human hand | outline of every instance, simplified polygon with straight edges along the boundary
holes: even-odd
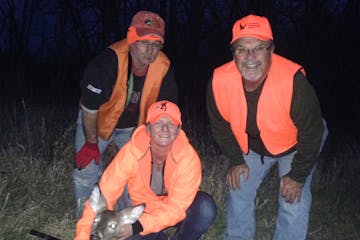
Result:
[[[75,160],[75,165],[78,170],[80,170],[84,168],[94,159],[96,164],[99,164],[100,156],[99,148],[97,143],[86,142],[80,150],[80,151],[76,153]]]
[[[284,197],[286,202],[291,204],[296,200],[300,203],[303,184],[294,180],[293,180],[288,176],[283,176],[282,178],[281,176],[280,187],[280,192],[282,197]]]
[[[133,231],[132,224],[125,224],[120,227],[120,230],[116,237],[117,237],[117,240],[123,240],[127,239],[133,235]]]
[[[235,190],[239,190],[240,188],[240,175],[244,175],[243,176],[246,182],[249,173],[249,169],[246,163],[242,164],[233,166],[228,170],[227,177],[227,183],[230,189]]]

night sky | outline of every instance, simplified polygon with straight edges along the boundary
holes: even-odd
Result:
[[[231,37],[231,29],[234,22],[241,17],[251,13],[268,17],[273,29],[275,45],[275,52],[304,66],[308,77],[318,94],[324,114],[332,127],[358,129],[357,124],[360,120],[359,106],[360,102],[360,84],[358,71],[359,65],[358,57],[360,53],[358,39],[360,35],[359,31],[360,2],[355,0],[297,1],[274,0],[268,1],[185,1],[83,1],[55,0],[51,1],[37,0],[30,1],[6,0],[0,2],[0,100],[3,105],[23,100],[28,103],[76,106],[80,96],[79,87],[83,69],[92,57],[112,43],[125,37],[127,29],[133,15],[140,10],[150,10],[158,13],[166,22],[166,42],[163,50],[171,59],[179,87],[181,104],[194,103],[193,106],[204,113],[205,93],[206,85],[214,68],[230,60],[229,44]]]

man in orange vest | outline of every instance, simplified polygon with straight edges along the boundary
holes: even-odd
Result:
[[[305,239],[307,233],[309,213],[311,205],[311,195],[310,184],[315,164],[327,135],[326,125],[323,120],[319,102],[314,90],[306,78],[304,69],[299,65],[274,53],[274,45],[272,31],[267,18],[254,15],[249,15],[240,19],[233,25],[231,45],[233,60],[215,69],[207,93],[207,107],[213,136],[224,154],[230,159],[231,163],[227,173],[227,182],[229,189],[227,203],[227,221],[224,239],[254,239],[255,233],[255,215],[254,202],[258,188],[272,166],[277,163],[280,177],[279,202],[279,207],[274,236],[274,240]]]
[[[77,207],[77,217],[81,217],[83,205],[103,172],[103,165],[102,156],[109,144],[113,141],[119,149],[129,140],[134,128],[144,123],[148,107],[157,100],[166,99],[177,103],[177,87],[169,60],[161,50],[164,44],[165,24],[162,18],[156,13],[145,11],[139,11],[133,18],[125,39],[115,42],[92,60],[86,68],[81,83],[82,96],[81,101],[81,108],[78,116],[75,143],[76,150],[75,163],[75,168],[72,175],[72,179]],[[119,207],[124,207],[130,204],[125,192]]]
[[[145,203],[146,207],[143,213],[135,223],[122,226],[117,239],[142,239],[146,240],[157,239],[168,239],[163,230],[174,225],[177,229],[172,239],[185,240],[192,240],[199,239],[207,230],[215,219],[217,209],[213,198],[208,194],[199,190],[202,178],[201,161],[195,150],[190,143],[185,133],[181,128],[182,123],[180,110],[176,104],[165,100],[156,102],[151,105],[147,113],[146,124],[140,126],[136,129],[128,143],[122,147],[100,178],[99,186],[110,211],[127,184],[132,204],[137,205]],[[78,222],[76,228],[76,240],[89,239],[96,213],[91,203],[87,200],[82,217]]]

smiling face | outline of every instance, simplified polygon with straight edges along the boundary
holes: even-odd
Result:
[[[231,48],[233,53],[234,60],[241,74],[245,84],[244,85],[246,89],[251,91],[256,89],[265,79],[269,71],[271,64],[271,57],[274,50],[274,47],[271,41],[262,41],[256,38],[252,37],[242,37],[232,44]]]
[[[149,123],[148,129],[151,139],[151,146],[156,145],[159,147],[167,147],[171,145],[173,143],[179,132],[180,126],[175,125],[168,116],[164,116],[160,118],[155,122],[153,124]]]

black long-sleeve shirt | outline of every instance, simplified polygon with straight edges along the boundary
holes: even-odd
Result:
[[[295,147],[291,148],[280,154],[276,155],[272,155],[266,148],[261,139],[259,130],[256,122],[257,104],[264,82],[253,92],[245,92],[248,110],[246,131],[248,135],[249,149],[261,155],[265,156],[278,157],[296,150],[292,164],[291,171],[287,174],[294,180],[301,182],[305,182],[306,176],[308,176],[316,161],[318,154],[324,129],[319,101],[313,88],[304,75],[300,71],[295,74],[294,78],[293,93],[290,112],[290,116],[298,130],[297,143]],[[212,133],[215,140],[224,154],[229,158],[232,164],[240,164],[245,163],[242,151],[236,139],[231,130],[229,122],[225,121],[217,108],[214,98],[211,79],[207,92],[207,108],[211,126]]]
[[[97,110],[103,104],[109,100],[112,94],[113,88],[117,78],[118,68],[118,58],[115,52],[110,48],[106,48],[90,62],[85,69],[81,83],[82,97],[82,105],[88,109],[93,110]],[[138,77],[140,76],[133,75],[134,80],[133,91],[132,91],[129,103],[120,117],[117,127],[120,128],[124,128],[137,126],[139,114],[139,108],[142,90],[146,76]],[[177,86],[171,65],[164,77],[159,93],[158,100],[168,100],[177,104],[178,98],[178,91]],[[130,76],[131,70],[131,66],[129,63],[129,72],[128,76]]]

